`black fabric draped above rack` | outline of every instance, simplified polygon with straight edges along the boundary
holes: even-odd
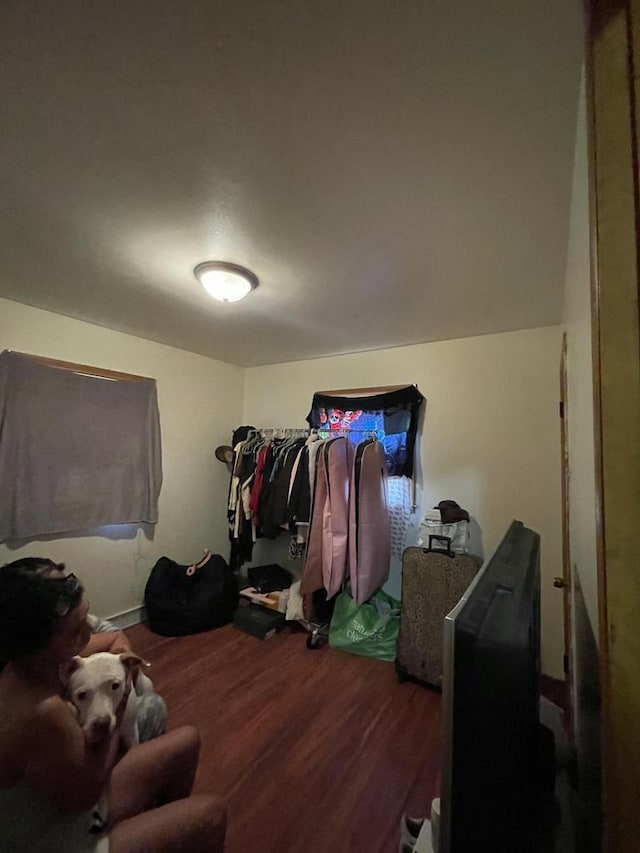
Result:
[[[377,435],[384,447],[389,475],[413,477],[415,444],[418,430],[421,406],[425,399],[414,384],[382,393],[342,396],[320,392],[314,394],[311,409],[306,419],[312,429],[329,432],[347,430],[356,436],[360,432],[369,432]]]

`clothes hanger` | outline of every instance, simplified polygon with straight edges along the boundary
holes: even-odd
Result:
[[[242,455],[246,456],[250,455],[255,451],[253,450],[264,442],[264,438],[258,430],[255,435],[249,437],[248,441],[244,445],[242,449]]]

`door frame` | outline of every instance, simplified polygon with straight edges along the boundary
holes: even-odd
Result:
[[[562,511],[562,583],[564,626],[564,662],[565,684],[565,718],[570,738],[574,733],[574,688],[573,665],[573,622],[572,599],[573,587],[570,538],[570,477],[568,429],[567,354],[567,335],[566,330],[563,334],[560,365],[560,402],[561,446],[561,489]]]
[[[605,853],[628,853],[640,836],[640,810],[637,803],[640,786],[640,644],[640,549],[637,532],[640,515],[640,208],[638,119],[640,114],[640,0],[588,0],[587,92],[592,200],[592,325],[593,329],[597,552],[598,564],[601,680],[603,701],[602,731],[604,831]]]

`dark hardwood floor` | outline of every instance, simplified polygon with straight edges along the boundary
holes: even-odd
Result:
[[[203,743],[195,790],[215,792],[226,800],[230,811],[226,853],[394,853],[398,846],[398,827],[403,810],[419,815],[427,812],[438,783],[441,758],[441,698],[437,693],[411,683],[398,684],[393,665],[324,648],[317,651],[306,650],[304,631],[292,628],[266,641],[258,640],[230,626],[188,638],[164,638],[153,634],[145,624],[127,630],[135,651],[151,661],[150,675],[169,708],[170,728],[192,723],[199,728]]]

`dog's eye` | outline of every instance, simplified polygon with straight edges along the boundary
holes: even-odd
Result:
[[[121,684],[119,681],[113,681],[111,685],[111,689],[114,691],[116,691],[120,688]]]
[[[85,700],[87,695],[86,691],[81,691],[77,692],[75,697],[77,701],[81,702]]]

